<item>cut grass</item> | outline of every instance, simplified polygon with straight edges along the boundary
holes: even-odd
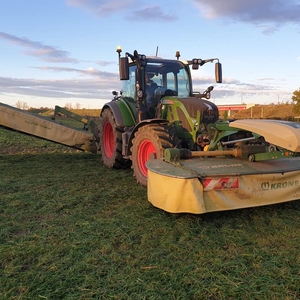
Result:
[[[0,256],[1,280],[0,291],[1,299],[279,299],[300,299],[300,228],[300,200],[277,205],[201,215],[179,214],[169,214],[153,207],[147,200],[146,188],[137,185],[131,170],[106,169],[102,164],[100,156],[71,150],[65,147],[0,128]]]

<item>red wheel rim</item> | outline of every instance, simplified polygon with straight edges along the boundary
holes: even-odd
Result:
[[[108,158],[111,158],[114,152],[114,137],[112,125],[108,122],[107,122],[104,127],[103,138],[104,149],[103,149],[105,153]]]
[[[156,150],[153,144],[150,140],[144,140],[140,145],[138,151],[138,162],[139,168],[141,172],[144,176],[147,176],[147,171],[146,163],[150,158],[150,156],[152,156],[156,157]]]

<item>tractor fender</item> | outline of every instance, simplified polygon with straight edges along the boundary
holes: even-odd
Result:
[[[123,127],[134,126],[136,123],[135,119],[129,107],[126,103],[125,101],[112,101],[108,103],[107,103],[103,106],[102,111],[103,111],[107,108],[111,109],[112,112],[114,116],[116,123],[118,127]]]
[[[158,118],[153,118],[155,119],[147,119],[140,122],[136,125],[130,133],[128,143],[127,152],[126,154],[127,156],[131,155],[131,151],[130,150],[132,146],[132,142],[134,138],[135,134],[138,130],[140,128],[146,125],[153,124],[158,124],[169,123],[167,120]]]

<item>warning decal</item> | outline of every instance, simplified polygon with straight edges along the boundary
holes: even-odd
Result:
[[[204,191],[217,190],[231,189],[235,189],[239,188],[239,179],[236,177],[223,177],[219,178],[205,178],[203,182]]]

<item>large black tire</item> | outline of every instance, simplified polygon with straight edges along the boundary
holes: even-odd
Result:
[[[100,144],[102,159],[104,165],[110,168],[114,167],[119,169],[129,167],[131,164],[130,160],[126,159],[122,156],[122,133],[124,132],[122,127],[118,127],[111,109],[107,108],[102,111],[100,118],[99,132]]]
[[[155,124],[149,124],[151,125],[146,125],[138,129],[133,140],[133,144],[131,148],[131,153],[132,167],[133,171],[138,183],[142,185],[147,186],[147,182],[148,172],[146,165],[146,163],[150,158],[154,158],[158,159],[163,157],[164,151],[167,148],[172,148],[173,144],[172,139],[169,133],[163,125]]]

